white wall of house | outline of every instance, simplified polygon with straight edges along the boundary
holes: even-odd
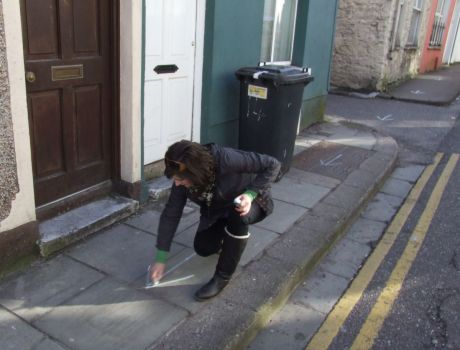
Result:
[[[35,207],[30,145],[27,104],[26,96],[24,64],[23,55],[22,34],[19,1],[3,1],[3,10],[8,67],[8,72],[10,87],[10,102],[14,136],[14,141],[19,188],[19,192],[13,201],[10,214],[7,218],[0,223],[0,232],[9,230],[35,220]]]
[[[120,1],[120,107],[121,173],[121,179],[130,183],[134,183],[141,180],[141,168],[142,164],[141,157],[141,101],[142,71],[141,67],[142,57],[142,0],[134,0],[130,1]]]
[[[450,26],[447,40],[443,60],[443,64],[450,64],[460,62],[460,32],[459,34],[460,26],[460,1],[456,1],[452,21]]]

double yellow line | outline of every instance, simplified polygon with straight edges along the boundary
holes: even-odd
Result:
[[[441,152],[435,156],[433,164],[427,167],[408,196],[383,236],[381,240],[345,293],[335,306],[308,345],[306,350],[318,350],[327,349],[339,331],[341,327],[361,297],[378,268],[394,243],[432,174],[439,164],[443,156]],[[411,266],[422,244],[450,177],[459,159],[459,154],[452,154],[439,179],[403,253],[360,331],[350,349],[367,349],[371,348],[399,292],[405,277]]]

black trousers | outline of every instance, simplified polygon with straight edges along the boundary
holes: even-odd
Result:
[[[194,241],[194,248],[197,254],[205,257],[219,252],[223,247],[222,243],[225,236],[226,235],[225,228],[227,228],[228,232],[235,236],[246,236],[248,233],[249,225],[259,222],[267,216],[256,201],[252,201],[250,212],[242,217],[233,207],[229,208],[228,217],[218,219],[215,223],[205,230],[199,231],[196,233]]]

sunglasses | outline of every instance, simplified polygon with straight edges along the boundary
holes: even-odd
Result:
[[[179,172],[182,172],[186,170],[187,169],[185,164],[181,162],[172,160],[167,158],[164,158],[165,165],[170,168]]]

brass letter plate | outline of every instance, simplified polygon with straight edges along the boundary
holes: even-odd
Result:
[[[52,75],[52,81],[66,80],[75,79],[82,79],[83,77],[83,65],[81,64],[79,65],[54,66],[51,67]]]

